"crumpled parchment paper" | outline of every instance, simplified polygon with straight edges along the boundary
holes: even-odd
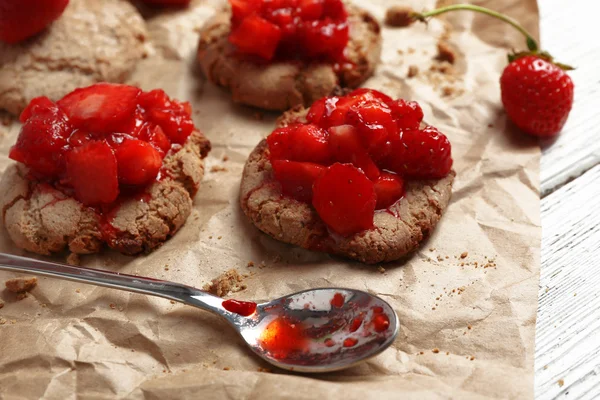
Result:
[[[194,0],[189,10],[145,12],[151,37],[148,46],[149,57],[141,62],[131,81],[148,90],[159,86],[173,96],[193,102],[195,123],[213,142],[204,183],[195,201],[195,209],[183,229],[162,247],[148,256],[126,257],[107,250],[100,255],[82,257],[83,265],[176,281],[200,287],[231,267],[248,276],[243,282],[248,288],[234,295],[241,299],[265,300],[307,288],[334,286],[357,288],[377,294],[393,305],[401,320],[401,331],[394,345],[379,356],[355,368],[336,373],[308,376],[268,370],[269,366],[252,355],[226,323],[205,312],[157,298],[44,278],[26,299],[17,301],[11,293],[0,292],[4,306],[0,311],[0,398],[79,398],[223,398],[242,399],[385,398],[425,399],[452,398],[533,398],[533,358],[540,243],[539,174],[539,148],[508,124],[501,106],[498,80],[510,48],[523,48],[524,40],[510,28],[488,17],[462,12],[404,29],[383,28],[384,48],[381,66],[366,85],[384,91],[391,95],[420,101],[427,122],[437,126],[450,137],[457,174],[451,203],[435,233],[412,258],[377,268],[287,246],[264,235],[247,222],[238,205],[238,187],[243,165],[251,149],[272,130],[276,115],[234,105],[224,91],[206,82],[194,63],[199,28],[225,2],[214,0]],[[535,0],[507,1],[478,0],[473,2],[511,14],[536,35],[538,15]],[[7,153],[19,130],[17,124],[0,128],[0,168],[9,165]],[[452,72],[436,58],[440,37],[458,53]],[[391,0],[354,0],[382,21],[387,7],[399,3]],[[10,243],[4,230],[0,235],[0,251],[24,254]],[[417,10],[434,8],[435,0],[403,0]],[[411,78],[406,77],[410,65],[418,66],[419,73]],[[0,272],[0,282],[17,275]]]

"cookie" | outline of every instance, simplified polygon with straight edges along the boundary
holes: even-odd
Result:
[[[283,111],[299,105],[308,106],[318,99],[331,94],[337,86],[354,88],[358,86],[373,74],[375,68],[380,59],[382,42],[379,23],[367,12],[354,6],[347,6],[350,31],[350,39],[345,53],[348,62],[354,64],[354,68],[335,70],[334,65],[325,63],[275,62],[268,64],[260,64],[245,60],[236,55],[234,47],[227,41],[230,30],[230,12],[220,12],[208,23],[201,33],[198,49],[198,60],[204,74],[210,81],[231,91],[233,102],[254,106],[265,109]]]
[[[145,23],[137,11],[130,3],[119,0],[71,0],[63,15],[42,33],[22,43],[11,45],[0,43],[0,107],[18,116],[32,98],[44,95],[56,101],[76,88],[87,86],[99,81],[116,82],[124,82],[144,54],[144,42],[146,35]]]
[[[197,130],[190,137],[181,150],[166,157],[163,162],[165,178],[158,180],[149,187],[142,198],[130,198],[119,204],[116,209],[103,217],[66,194],[45,183],[29,181],[26,177],[28,170],[23,164],[12,164],[5,172],[0,183],[0,203],[3,223],[10,237],[18,247],[39,254],[47,255],[67,249],[73,253],[86,254],[99,252],[104,244],[124,254],[132,255],[152,250],[160,245],[179,230],[191,212],[193,199],[198,189],[204,173],[204,158],[210,149],[210,142]]]
[[[277,240],[312,250],[328,252],[371,264],[396,260],[416,250],[422,241],[430,235],[441,218],[450,201],[452,185],[455,175],[454,171],[444,178],[430,181],[408,181],[405,196],[387,210],[376,211],[374,219],[374,228],[346,237],[341,237],[330,232],[312,206],[282,195],[280,186],[273,176],[272,167],[268,157],[268,145],[263,139],[250,155],[245,166],[241,183],[240,196],[240,203],[244,212],[254,225]],[[283,126],[306,115],[306,110],[285,113],[277,125]]]

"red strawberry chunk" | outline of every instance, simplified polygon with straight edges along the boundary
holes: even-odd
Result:
[[[347,18],[347,13],[344,5],[341,0],[325,0],[324,5],[324,14],[325,16],[337,21],[344,20]]]
[[[393,103],[393,99],[385,94],[379,91],[372,89],[364,88],[360,88],[355,90],[348,94],[349,97],[355,97],[361,98],[365,100],[377,100],[382,102],[389,106],[389,105]]]
[[[148,141],[160,152],[163,157],[170,149],[172,145],[171,141],[169,139],[164,132],[161,127],[157,125],[152,130],[149,135]]]
[[[382,174],[374,183],[374,188],[377,199],[376,209],[386,209],[395,203],[403,196],[404,190],[404,181],[400,176],[392,173],[382,172]]]
[[[261,0],[229,0],[232,12],[232,20],[234,25],[240,22],[246,17],[260,9],[261,4]]]
[[[61,16],[68,4],[70,0],[0,0],[0,40],[9,43],[16,43],[26,39],[41,31]]]
[[[418,129],[423,119],[424,114],[418,103],[413,101],[407,101],[400,99],[389,104],[393,113],[397,120],[398,127],[401,129]]]
[[[257,15],[250,15],[243,20],[238,27],[232,30],[228,40],[244,53],[260,56],[266,60],[271,60],[274,56],[281,37],[281,31],[279,27]]]
[[[306,162],[298,162],[283,160],[273,160],[272,165],[275,177],[281,184],[283,194],[294,198],[300,201],[310,203],[313,196],[313,185],[315,181],[325,168],[324,166]]]
[[[390,137],[398,134],[398,128],[391,111],[385,104],[378,100],[372,100],[360,105],[352,107],[348,112],[347,117],[348,122],[357,128],[363,144],[368,148],[372,148],[382,144]]]
[[[320,19],[323,14],[324,10],[324,0],[300,0],[298,6],[299,12],[299,16],[304,20],[316,20]]]
[[[25,164],[38,174],[45,177],[51,177],[57,174],[62,170],[64,149],[68,142],[68,138],[72,129],[65,114],[55,104],[45,97],[34,98],[21,115],[21,120],[24,124],[15,145],[11,149],[9,157],[14,160]]]
[[[59,100],[58,104],[65,112],[74,126],[93,132],[104,133],[112,133],[123,129],[125,124],[131,119],[136,107],[136,101],[141,89],[128,85],[100,83],[84,88],[77,89]]]
[[[288,126],[286,127],[278,128],[270,134],[267,138],[267,142],[270,154],[270,160],[288,159],[292,158],[292,142],[291,135],[295,128],[294,126]]]
[[[304,37],[304,49],[308,57],[313,58],[321,56],[329,56],[335,58],[340,57],[343,53],[349,39],[349,30],[347,22],[338,23],[325,20],[323,21],[313,21],[305,25],[303,33]]]
[[[135,139],[126,139],[117,147],[115,153],[117,161],[119,183],[129,185],[146,185],[155,179],[162,165],[162,159],[158,151],[150,143]]]
[[[407,178],[416,179],[439,179],[445,177],[450,171],[453,162],[451,156],[451,146],[446,136],[430,125],[421,130],[407,130],[402,133],[401,137],[392,141],[392,150],[384,164],[389,169]]]
[[[377,166],[372,160],[367,152],[363,147],[356,129],[349,125],[343,125],[341,126],[333,127],[329,129],[330,137],[329,143],[332,156],[334,160],[342,163],[351,163],[355,166],[363,171],[369,179],[375,180],[379,177],[380,172]]]
[[[312,203],[321,218],[331,230],[343,236],[348,236],[373,227],[373,222],[376,200],[373,184],[364,173],[352,165],[336,163],[327,168],[313,184],[313,199]]]
[[[75,194],[76,198],[86,205],[96,205],[112,203],[118,197],[119,191],[117,172],[117,162],[112,150],[106,142],[91,142],[79,147],[75,148],[66,155],[66,171],[68,180],[75,190]]]
[[[305,125],[300,123],[293,130],[290,135],[291,145],[291,160],[296,161],[300,161],[311,162],[321,164],[325,164],[331,159],[331,155],[329,145],[329,136],[326,131],[312,124]]]

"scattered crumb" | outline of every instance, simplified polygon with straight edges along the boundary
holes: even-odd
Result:
[[[264,372],[271,373],[272,371],[272,370],[268,368],[264,368],[260,367],[256,370],[258,370],[258,372]]]
[[[574,296],[577,296],[577,293],[574,293]]]
[[[16,297],[17,300],[22,300],[28,297],[28,296],[27,292],[21,292],[17,294]]]
[[[7,320],[3,318],[0,318],[0,325],[2,325],[6,324]]]
[[[223,161],[225,162],[229,160],[229,156],[227,155],[223,155],[222,160]]]
[[[468,252],[466,251],[462,253],[461,252],[460,258],[463,259],[467,257],[468,256]]]
[[[493,123],[492,125],[491,123],[487,125],[489,127],[487,128],[492,128],[493,127]]]
[[[218,236],[217,239],[220,240],[222,239],[222,236]]]
[[[472,361],[475,359],[474,355],[473,357],[472,355],[469,359]]]
[[[443,41],[439,41],[437,45],[438,55],[437,53],[436,59],[440,61],[445,61],[451,64],[454,64],[456,56],[454,52],[451,48],[449,44]]]
[[[80,289],[76,289],[75,292],[77,293],[81,293],[81,290]]]
[[[436,250],[436,248],[429,248],[429,251],[432,252]]]
[[[255,265],[255,263],[253,261],[249,261],[247,265],[247,267],[254,267]]]
[[[425,353],[422,351],[420,351],[419,354],[422,355]]]
[[[444,260],[445,259],[441,256],[437,256],[437,260],[440,262]]]
[[[226,371],[230,370],[230,367],[224,367],[223,370],[227,370]]]
[[[386,271],[384,267],[380,266],[378,266],[377,270],[382,274],[384,274]]]
[[[437,348],[435,348],[431,351],[436,354],[440,352],[441,351]]]
[[[211,235],[210,234],[209,239],[212,239],[214,237]]]
[[[385,24],[391,27],[406,27],[410,25],[414,22],[412,15],[414,13],[413,9],[407,6],[402,6],[394,6],[387,9],[385,17]]]
[[[410,65],[408,69],[407,77],[410,78],[417,76],[419,72],[419,68],[415,65]]]
[[[67,264],[78,266],[80,265],[80,256],[76,253],[70,253],[66,260]]]
[[[442,96],[447,97],[448,97],[454,94],[456,89],[453,87],[449,86],[445,86],[443,87],[442,88]]]
[[[20,277],[19,278],[9,279],[5,283],[6,288],[11,292],[16,293],[27,292],[33,289],[37,284],[37,277]]]
[[[230,269],[221,275],[211,281],[211,283],[204,285],[203,289],[222,298],[231,292],[235,293],[243,290],[247,288],[246,284],[241,284],[243,277],[234,269]]]
[[[559,387],[565,386],[564,385],[564,379],[559,379],[558,382]]]
[[[168,264],[164,266],[164,270],[167,271],[169,271],[169,265]]]
[[[450,353],[451,352],[446,352],[446,355],[449,355]]]
[[[545,365],[543,368],[544,370],[548,369],[548,365]]]
[[[110,303],[109,306],[111,309],[116,309],[116,305],[114,303]]]
[[[211,167],[210,172],[226,172],[227,170],[227,168],[222,166],[216,165],[215,165]]]
[[[407,50],[408,54],[413,54],[415,51],[415,49],[413,48],[408,48]]]
[[[470,330],[472,330],[472,325],[468,325],[467,328]]]

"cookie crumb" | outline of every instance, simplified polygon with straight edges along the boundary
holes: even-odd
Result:
[[[260,367],[256,370],[258,370],[258,372],[262,372],[271,373],[272,371],[272,370],[268,368],[264,368]]]
[[[559,387],[563,387],[564,385],[564,379],[559,379],[558,382]]]
[[[223,370],[228,371],[230,370],[230,367],[224,367]]]
[[[66,260],[67,264],[68,264],[76,266],[80,266],[81,261],[80,258],[79,254],[75,253],[70,253]]]
[[[35,288],[37,284],[37,277],[18,277],[20,278],[15,278],[5,281],[5,285],[8,290],[13,293],[17,293],[18,294],[24,292],[28,292]]]
[[[80,289],[76,289],[75,292],[77,293],[81,293],[81,290]]]
[[[415,65],[410,65],[408,69],[407,77],[410,78],[412,78],[418,75],[419,71],[419,68]]]
[[[492,128],[493,126],[492,122],[491,124],[490,122],[487,126],[489,127],[487,128]]]
[[[229,156],[227,155],[223,155],[222,160],[223,161],[225,162],[229,160]]]
[[[170,300],[171,305],[172,304],[176,304],[176,302],[174,300]]]
[[[472,330],[472,325],[468,325],[467,328],[470,330]]]
[[[164,267],[165,272],[166,271],[169,271],[169,266],[167,263]]]
[[[449,44],[443,41],[439,41],[437,44],[437,48],[438,52],[436,59],[440,61],[445,61],[451,64],[454,64],[456,57],[455,53],[454,52],[451,48]]]
[[[450,355],[450,352],[448,351],[447,350],[446,355]]]
[[[407,6],[394,6],[387,9],[385,17],[385,24],[391,27],[406,27],[410,25],[416,21],[411,17],[414,13],[413,9]]]
[[[437,354],[441,351],[437,348],[434,348],[432,351],[433,353]]]
[[[454,94],[456,90],[454,87],[449,86],[445,86],[443,87],[442,88],[442,96],[444,97],[448,97]]]
[[[116,309],[116,305],[114,303],[110,303],[109,306],[111,309]]]
[[[0,318],[0,325],[2,325],[6,324],[7,320],[3,318]]]
[[[240,283],[243,281],[243,277],[234,269],[230,269],[216,278],[212,280],[210,284],[204,285],[203,289],[222,298],[231,292],[233,293],[241,291],[247,288],[247,286]]]
[[[379,273],[384,274],[385,274],[386,271],[384,267],[380,266],[379,265],[377,269]]]
[[[252,261],[250,261],[247,263],[247,267],[254,267],[255,265],[256,264]]]
[[[226,167],[221,166],[217,165],[215,165],[211,167],[210,172],[224,172],[228,171]]]
[[[548,368],[548,365],[546,365],[542,368],[545,370],[549,369]]]
[[[468,252],[466,251],[462,253],[461,252],[460,258],[463,259],[467,257],[468,256]]]
[[[220,240],[222,239],[222,236],[218,236],[217,239]]]
[[[422,351],[420,351],[419,354],[422,355],[425,353]]]
[[[469,358],[471,361],[475,360],[475,358],[476,357],[472,356]]]

